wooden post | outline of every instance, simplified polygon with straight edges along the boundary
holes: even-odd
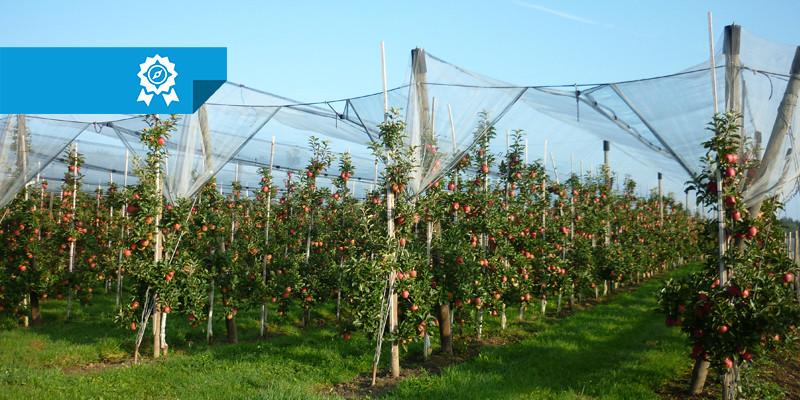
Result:
[[[735,112],[739,112],[741,103],[740,90],[740,60],[739,56],[740,46],[741,26],[733,25],[725,26],[724,55],[725,53],[726,89],[726,110]]]
[[[262,281],[264,285],[266,285],[268,276],[267,271],[267,265],[271,256],[268,252],[270,219],[271,215],[271,191],[274,156],[275,138],[273,135],[271,143],[270,156],[270,166],[269,173],[270,175],[269,190],[267,194],[267,215],[264,229],[265,231],[265,237],[264,248],[265,252],[262,265]],[[260,329],[259,337],[263,339],[265,336],[266,331],[267,309],[267,302],[265,297],[262,301],[260,321]]]
[[[214,169],[213,161],[213,157],[210,138],[210,133],[207,112],[206,105],[204,104],[199,108],[197,113],[201,136],[203,155],[203,165],[204,169],[202,172],[210,171]]]
[[[17,114],[17,159],[18,169],[22,177],[26,187],[28,179],[27,174],[27,137],[26,118],[25,114]]]
[[[154,322],[154,357],[159,357],[162,350],[166,353],[167,344],[164,339],[165,319],[166,314],[162,310],[162,305],[158,294],[156,294],[156,307],[153,314]],[[159,165],[155,183],[158,200],[158,204],[155,217],[155,224],[154,231],[155,239],[154,254],[153,259],[154,263],[159,263],[162,258],[163,239],[160,228],[160,222],[162,214],[161,183],[160,162]]]
[[[118,255],[117,282],[115,302],[117,308],[119,307],[121,298],[122,278],[122,267],[123,249],[120,248]],[[124,242],[124,238],[127,222],[127,202],[122,206],[121,215],[122,221],[120,225],[120,242]],[[124,190],[127,186],[129,155],[129,151],[126,147],[125,165],[122,190]]]
[[[688,188],[685,192],[685,211],[688,213],[686,214],[690,213],[689,198],[689,192]]]
[[[74,222],[77,204],[77,169],[78,147],[76,142],[74,145],[74,154],[75,160],[73,164],[73,180],[72,201],[72,206],[71,208],[73,216],[70,222],[71,226],[74,227],[75,222]],[[69,263],[70,281],[74,272],[75,256],[75,241],[70,242]],[[68,294],[66,314],[66,318],[69,319],[71,314],[72,292],[72,281],[68,288]]]
[[[659,206],[660,220],[663,221],[664,217],[664,213],[662,185],[662,173],[658,171],[658,186],[659,202]]]
[[[790,70],[790,76],[782,99],[776,117],[771,134],[760,165],[752,182],[757,182],[764,177],[770,175],[781,157],[780,152],[784,139],[789,127],[789,122],[793,117],[793,113],[796,107],[798,94],[800,91],[800,45],[796,50]],[[751,206],[749,210],[752,216],[757,216],[760,211],[761,205],[761,200]]]
[[[604,171],[605,185],[610,187],[610,142],[606,140],[603,141],[604,163]],[[610,225],[610,221],[606,221],[605,238],[605,245],[610,245],[610,234],[611,230]],[[606,212],[608,212],[608,207],[606,207]]]
[[[445,354],[453,356],[452,323],[453,320],[448,301],[443,301],[438,307],[440,343],[441,351]],[[456,157],[457,147],[454,123],[451,106],[448,103],[448,114],[450,122],[452,139],[453,157]],[[459,170],[456,163],[454,174],[454,191],[458,191]],[[458,222],[458,214],[455,212],[454,221]]]

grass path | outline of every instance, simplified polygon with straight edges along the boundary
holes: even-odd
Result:
[[[372,342],[358,334],[348,341],[342,340],[333,327],[301,329],[290,323],[281,324],[281,334],[266,341],[256,341],[258,315],[241,313],[239,345],[205,345],[203,330],[189,329],[187,321],[171,320],[168,341],[174,347],[169,356],[157,362],[146,362],[140,365],[105,365],[129,358],[133,342],[131,332],[115,327],[106,313],[113,308],[113,298],[98,296],[97,305],[84,309],[77,309],[71,322],[60,320],[64,302],[50,301],[43,303],[46,324],[44,328],[1,330],[0,335],[0,399],[209,399],[299,399],[320,398],[326,387],[353,379],[360,373],[371,369]],[[519,398],[544,399],[646,399],[655,397],[654,392],[665,380],[673,379],[690,368],[685,345],[677,330],[664,327],[663,317],[653,311],[655,304],[654,294],[664,277],[646,283],[633,292],[619,295],[613,302],[599,305],[560,320],[550,320],[550,326],[518,344],[484,348],[479,356],[465,363],[444,369],[440,376],[408,377],[389,393],[388,398],[437,399],[490,399]],[[671,275],[687,274],[686,268]],[[96,367],[84,369],[91,362]]]
[[[692,366],[687,356],[687,347],[678,330],[665,328],[664,317],[653,311],[656,305],[654,295],[665,278],[648,281],[633,292],[619,295],[613,302],[597,306],[569,317],[519,344],[485,349],[479,357],[459,365],[444,370],[440,376],[425,376],[406,379],[388,397],[394,399],[551,399],[642,399],[659,398],[654,392],[666,381],[680,375]],[[670,276],[687,274],[687,269],[683,269]]]

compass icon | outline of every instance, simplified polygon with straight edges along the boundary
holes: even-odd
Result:
[[[152,65],[147,72],[147,79],[154,85],[159,85],[165,82],[168,77],[168,73],[166,69],[163,65],[157,63]]]

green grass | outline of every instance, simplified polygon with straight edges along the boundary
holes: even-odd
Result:
[[[161,398],[200,399],[298,399],[319,398],[326,388],[371,370],[374,343],[357,334],[349,341],[342,340],[334,325],[329,310],[323,310],[314,318],[328,321],[327,326],[303,329],[296,326],[297,314],[284,318],[278,326],[270,324],[270,331],[277,334],[266,341],[258,341],[258,317],[256,312],[240,313],[237,318],[240,343],[233,345],[217,342],[212,347],[206,344],[203,329],[191,329],[188,322],[178,317],[169,317],[167,342],[171,345],[170,355],[154,363],[147,356],[141,365],[113,364],[131,359],[134,339],[133,332],[115,327],[109,314],[113,308],[113,297],[98,295],[93,306],[74,308],[73,318],[64,322],[64,301],[43,301],[44,328],[0,330],[0,398],[19,399],[70,398],[91,399]],[[518,344],[485,348],[476,359],[443,370],[441,376],[425,375],[406,379],[389,394],[389,398],[462,399],[532,398],[536,399],[601,398],[640,399],[655,398],[654,392],[663,381],[674,379],[690,368],[686,345],[676,329],[668,330],[663,323],[663,317],[653,311],[655,306],[654,293],[662,280],[653,280],[631,293],[619,295],[614,301],[559,320],[535,318],[536,312],[527,312],[528,327],[540,329],[539,333]],[[519,332],[515,310],[509,309],[509,331]],[[224,321],[214,319],[217,338],[225,337]],[[153,352],[147,335],[141,353],[148,356]],[[487,318],[487,330],[497,329],[496,318]],[[421,352],[419,340],[408,346],[411,352]],[[387,344],[381,364],[389,360]]]
[[[556,322],[549,328],[517,345],[486,348],[479,357],[444,370],[440,376],[425,376],[406,379],[388,397],[394,399],[493,399],[516,398],[543,399],[640,399],[659,398],[655,393],[663,382],[673,379],[692,367],[687,355],[687,347],[678,330],[665,328],[663,316],[653,311],[656,305],[654,295],[662,279],[646,282],[634,292],[620,295],[611,303],[603,304]],[[686,274],[688,269],[683,269],[674,275]]]
[[[190,329],[188,321],[169,317],[167,341],[171,348],[169,356],[152,363],[152,336],[146,336],[141,351],[146,361],[139,365],[105,365],[131,360],[134,344],[134,333],[113,325],[111,316],[102,314],[113,309],[113,297],[97,296],[94,306],[74,309],[71,321],[64,321],[64,301],[47,301],[43,303],[44,328],[0,330],[0,399],[55,399],[59,398],[102,399],[178,398],[183,399],[225,399],[229,398],[304,399],[317,397],[323,387],[352,379],[360,372],[371,369],[372,356],[371,343],[356,334],[351,341],[342,340],[334,327],[301,329],[295,325],[295,315],[285,318],[279,328],[270,324],[271,337],[268,341],[258,341],[258,317],[256,312],[242,313],[238,316],[240,344],[230,345],[220,342],[225,336],[224,321],[215,318],[215,332],[219,340],[212,346],[206,345],[204,329]]]

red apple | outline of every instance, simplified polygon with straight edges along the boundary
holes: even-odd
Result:
[[[452,182],[448,184],[448,190],[450,191],[454,191],[456,187],[454,183],[453,184]]]
[[[793,275],[789,274],[790,273],[786,273],[784,274],[783,275],[783,281],[786,283],[790,283],[793,279]]]
[[[404,290],[401,294],[403,298],[408,298],[410,294],[408,290]]]
[[[732,164],[737,163],[738,159],[738,156],[735,154],[727,154],[724,156],[726,163]]]
[[[728,326],[726,325],[722,325],[717,328],[718,333],[723,334],[727,332],[728,330]]]

